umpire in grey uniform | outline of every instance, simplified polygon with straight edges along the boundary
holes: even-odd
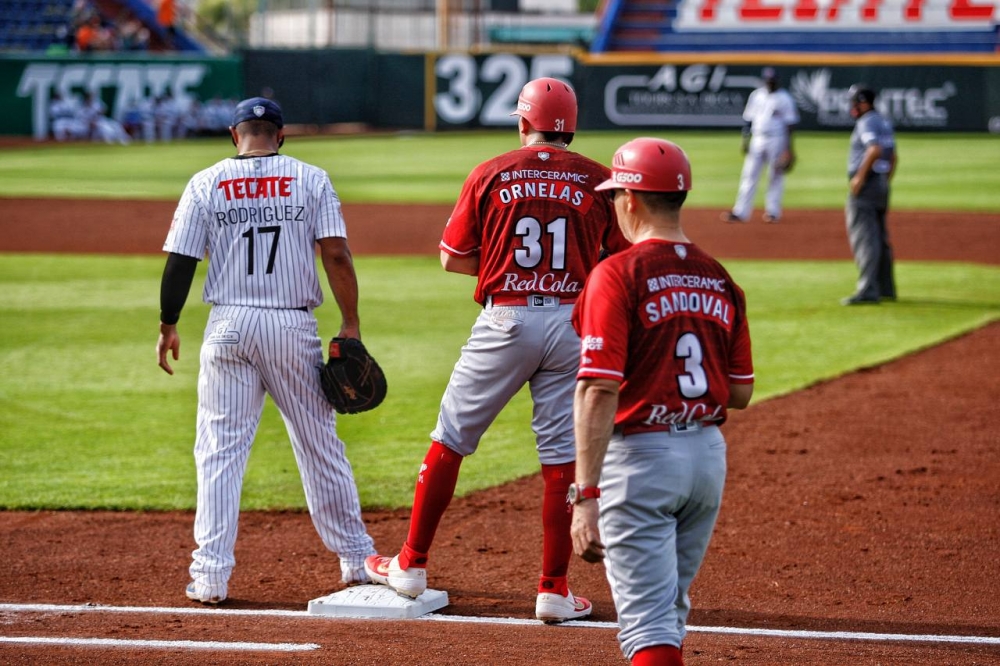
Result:
[[[886,223],[891,181],[897,162],[897,153],[892,125],[874,108],[875,92],[863,84],[855,84],[850,90],[851,114],[856,124],[850,139],[848,159],[849,195],[846,207],[846,227],[851,248],[859,273],[855,293],[841,301],[845,305],[877,304],[882,300],[896,300],[896,292],[893,271],[893,254],[889,241]]]

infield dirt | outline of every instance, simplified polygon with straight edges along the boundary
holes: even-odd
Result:
[[[691,632],[684,647],[687,664],[1000,664],[1000,646],[937,642],[930,635],[1000,636],[1000,440],[996,428],[995,396],[1000,387],[1000,324],[995,324],[880,367],[871,368],[736,412],[724,429],[730,448],[725,503],[708,556],[692,591],[694,626],[917,634],[925,641],[807,639]],[[320,644],[319,651],[293,654],[0,644],[0,663],[136,664],[140,663],[464,664],[554,665],[623,664],[612,629],[451,623],[417,620],[398,622],[160,613],[0,612],[2,637],[75,637],[153,640],[295,642]],[[184,597],[193,513],[0,512],[0,541],[7,574],[0,577],[0,602],[8,604],[94,604],[104,606],[192,608]],[[540,553],[540,479],[537,475],[455,501],[445,516],[431,557],[430,585],[448,591],[451,603],[442,615],[530,619]],[[304,610],[309,600],[339,589],[337,559],[324,550],[305,513],[243,513],[230,601],[222,608]],[[6,199],[1,201],[0,251],[158,253],[174,206],[168,202],[102,202]],[[716,211],[689,211],[684,224],[693,240],[720,258],[850,259],[841,213],[790,211],[781,225],[719,223]],[[892,213],[891,233],[898,260],[955,260],[1000,264],[1000,225],[995,215]],[[355,254],[433,253],[449,207],[345,205]],[[594,621],[614,622],[616,616],[602,568],[574,559],[570,573],[573,590],[595,602]],[[380,551],[393,552],[404,539],[409,511],[366,512],[365,519]]]

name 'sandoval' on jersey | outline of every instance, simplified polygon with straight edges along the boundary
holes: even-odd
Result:
[[[608,177],[608,168],[572,151],[551,150],[541,146],[527,146],[496,157],[477,166],[468,177],[443,234],[439,249],[458,257],[480,254],[479,279],[475,299],[484,304],[487,296],[543,294],[575,299],[582,288],[586,277],[596,264],[603,246],[613,252],[628,247],[617,226],[610,198],[592,188]]]
[[[210,257],[203,298],[209,304],[281,308],[317,307],[324,299],[315,267],[315,244],[318,239],[328,237],[347,237],[338,197],[325,171],[285,155],[226,159],[193,176],[182,195],[163,250],[202,259],[207,253]]]
[[[621,382],[617,425],[629,432],[666,429],[672,425],[696,421],[720,425],[726,418],[731,384],[750,383],[754,377],[744,294],[722,266],[693,244],[650,240],[639,243],[627,252],[611,257],[595,269],[574,312],[574,325],[581,338],[581,362],[578,378],[609,378]]]

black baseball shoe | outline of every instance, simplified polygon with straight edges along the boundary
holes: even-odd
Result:
[[[845,306],[862,305],[876,305],[880,302],[878,298],[865,298],[856,294],[842,299],[841,304]]]

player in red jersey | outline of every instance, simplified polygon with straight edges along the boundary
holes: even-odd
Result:
[[[754,377],[744,295],[723,267],[688,239],[680,225],[680,210],[691,187],[691,167],[682,149],[662,139],[640,138],[623,145],[614,155],[611,178],[596,189],[612,189],[619,223],[632,248],[603,261],[592,273],[574,309],[573,323],[582,340],[575,404],[577,468],[569,500],[574,509],[572,532],[575,552],[591,563],[604,559],[619,619],[621,649],[632,664],[683,664],[680,650],[690,605],[688,590],[704,558],[720,507],[726,471],[726,443],[719,429],[730,409],[746,408],[752,395]]]
[[[446,271],[478,276],[475,300],[484,306],[460,355],[443,398],[431,445],[418,475],[408,536],[398,556],[372,556],[365,564],[371,578],[413,598],[426,590],[426,564],[436,529],[453,495],[463,458],[477,451],[481,436],[508,402],[527,382],[534,404],[532,424],[544,481],[542,566],[536,601],[536,618],[549,623],[589,616],[592,604],[570,592],[566,578],[572,550],[565,496],[575,474],[572,405],[580,342],[570,323],[572,308],[589,272],[599,263],[602,248],[614,253],[628,246],[617,226],[610,198],[594,189],[610,175],[607,167],[567,149],[576,129],[577,107],[575,93],[569,85],[557,79],[543,78],[530,81],[520,93],[516,111],[521,147],[480,164],[469,174],[440,242],[442,264]]]

